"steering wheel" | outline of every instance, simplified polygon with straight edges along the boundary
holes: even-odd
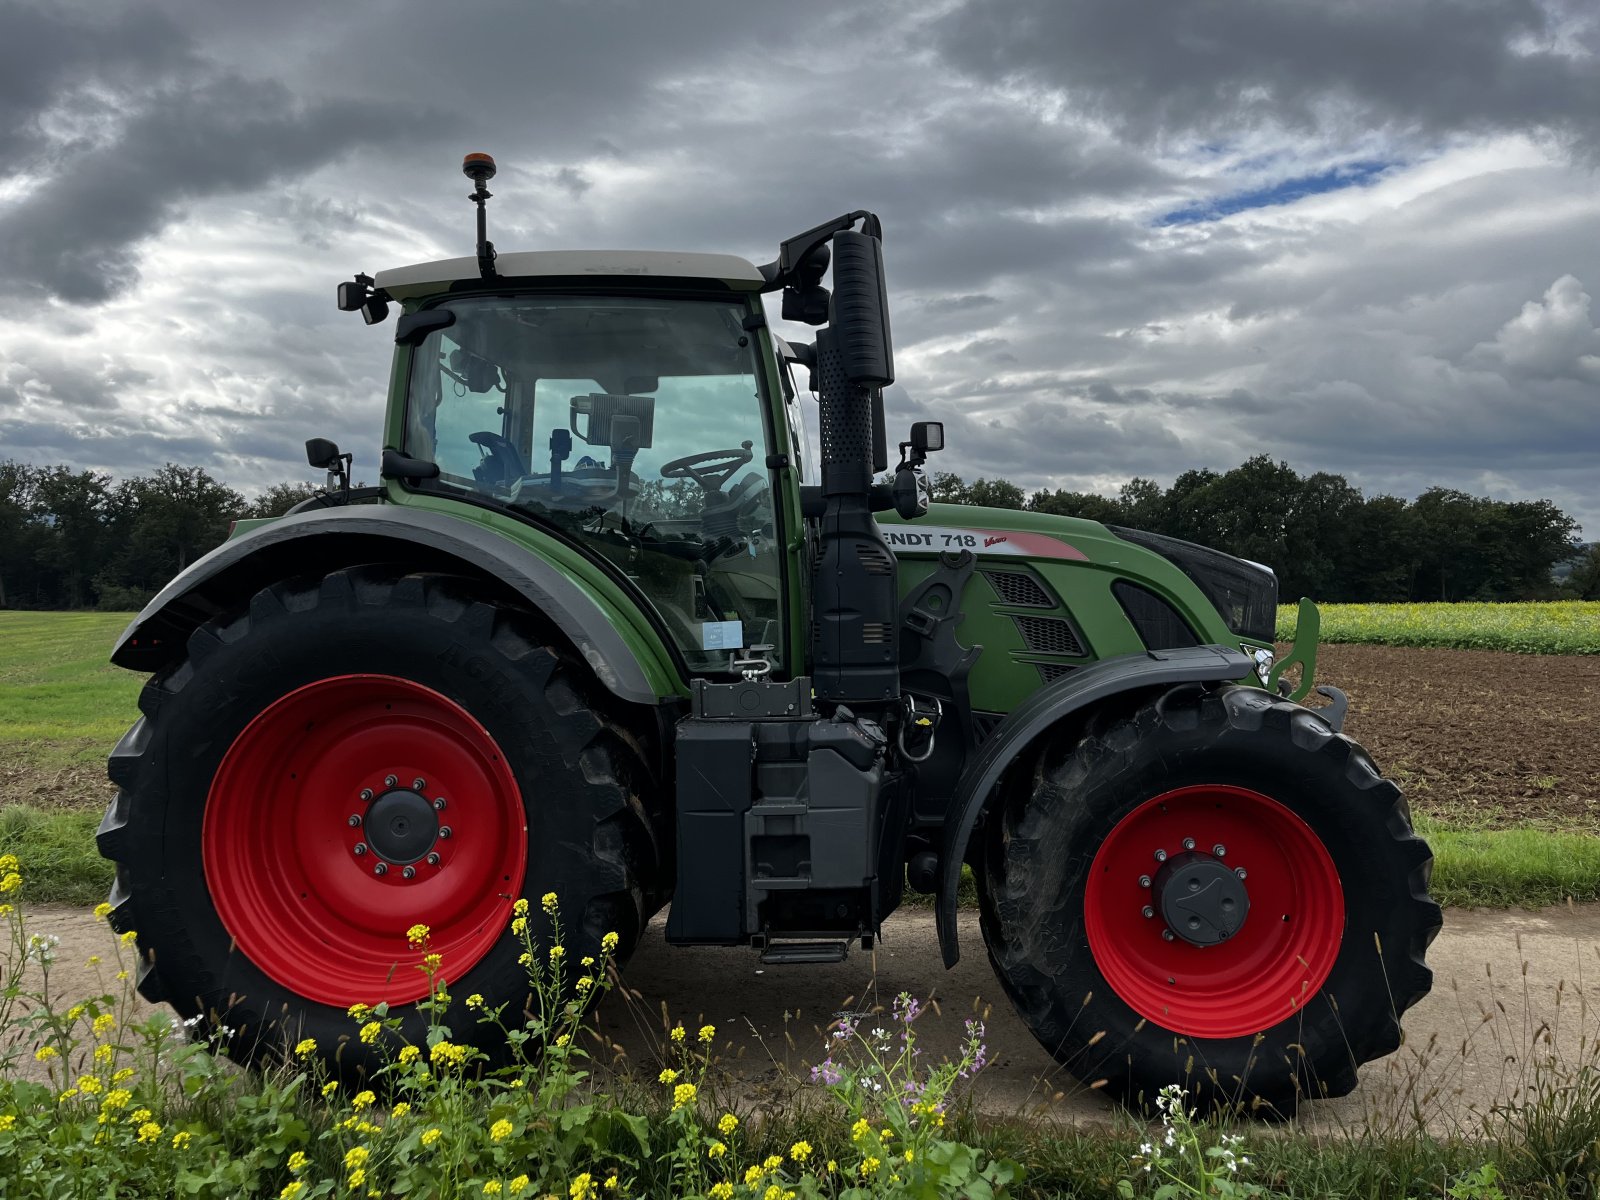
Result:
[[[660,469],[661,477],[667,479],[689,478],[693,480],[707,493],[716,493],[739,468],[750,462],[753,456],[751,441],[745,441],[739,449],[709,451],[680,457],[663,464]]]
[[[489,431],[478,431],[469,434],[468,440],[482,447],[486,453],[486,459],[473,469],[480,482],[495,483],[509,486],[517,482],[526,472],[520,453],[512,442],[501,434]]]

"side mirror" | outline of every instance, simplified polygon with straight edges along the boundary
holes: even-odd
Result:
[[[903,519],[910,520],[923,516],[927,513],[929,504],[929,488],[925,478],[915,467],[903,466],[896,471],[892,486],[893,507]]]
[[[389,310],[388,302],[379,296],[375,295],[368,298],[361,307],[361,312],[364,322],[369,326],[381,323],[387,317]]]
[[[890,328],[880,240],[876,236],[844,230],[833,235],[833,290],[830,326],[837,340],[843,372],[852,385],[885,388],[894,382]]]
[[[359,311],[366,302],[369,294],[369,279],[359,276],[353,281],[340,282],[337,287],[337,306],[340,311],[348,312]]]

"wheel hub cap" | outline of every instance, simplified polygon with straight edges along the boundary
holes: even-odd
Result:
[[[404,865],[418,862],[426,856],[437,840],[439,822],[433,808],[424,797],[411,790],[396,789],[384,793],[373,802],[364,819],[362,833],[376,855],[389,862]]]
[[[1168,928],[1179,938],[1195,946],[1214,946],[1226,941],[1238,933],[1249,911],[1249,899],[1245,883],[1224,863],[1211,855],[1198,852],[1187,852],[1166,860],[1153,884],[1158,906]]]

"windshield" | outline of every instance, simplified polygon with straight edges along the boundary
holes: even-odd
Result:
[[[456,322],[427,336],[412,358],[404,451],[438,464],[443,487],[465,489],[549,521],[616,565],[653,604],[694,671],[726,671],[735,650],[772,646],[762,655],[778,667],[782,645],[780,568],[755,341],[743,328],[744,306],[725,301],[561,296],[450,300]]]

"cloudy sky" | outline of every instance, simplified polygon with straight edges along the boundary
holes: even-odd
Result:
[[[491,231],[501,249],[606,247],[723,250],[766,261],[782,238],[845,210],[868,207],[883,216],[900,382],[890,395],[892,421],[938,416],[950,431],[941,469],[1107,493],[1136,473],[1168,482],[1187,466],[1229,467],[1260,451],[1402,496],[1436,483],[1503,498],[1550,497],[1600,537],[1600,6],[1586,0],[881,0],[784,5],[701,0],[230,2],[215,0],[0,0],[0,456],[137,474],[168,461],[199,463],[242,490],[310,476],[299,446],[308,435],[335,436],[372,478],[390,334],[333,309],[333,284],[353,272],[470,252],[471,215],[458,162],[468,149],[497,156]]]

